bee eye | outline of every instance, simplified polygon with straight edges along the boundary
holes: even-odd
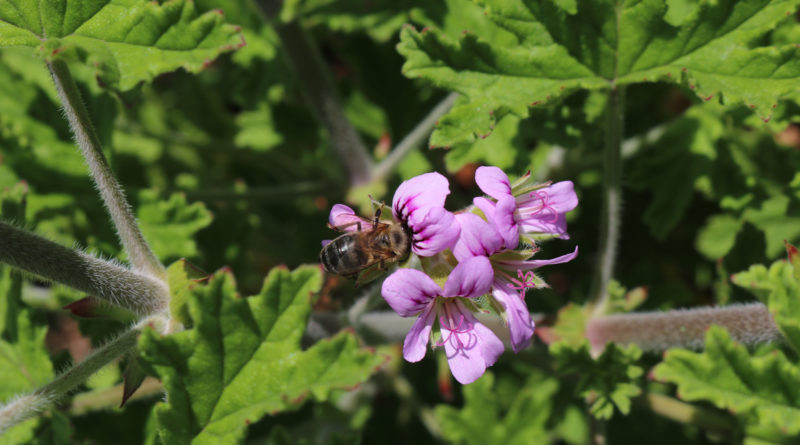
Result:
[[[402,241],[402,237],[400,233],[395,232],[395,233],[392,234],[392,239],[395,245],[401,245],[403,240]]]

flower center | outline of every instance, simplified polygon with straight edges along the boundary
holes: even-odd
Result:
[[[455,303],[446,301],[443,306],[443,310],[444,314],[440,315],[439,320],[443,336],[436,346],[442,346],[449,344],[454,350],[452,355],[448,354],[448,359],[459,354],[466,356],[466,351],[472,349],[477,343],[477,336],[473,331],[474,326],[472,322],[468,321],[465,316],[454,307]]]
[[[553,204],[549,198],[549,194],[541,189],[530,193],[530,197],[521,202],[518,203],[517,208],[514,212],[515,220],[519,220],[540,214],[548,214],[551,216],[545,221],[552,223],[556,222],[558,218],[558,212],[553,208]],[[540,205],[526,205],[529,203],[535,203],[536,201],[540,201]]]

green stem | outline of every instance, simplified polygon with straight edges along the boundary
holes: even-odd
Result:
[[[127,309],[139,315],[146,315],[158,312],[167,306],[169,295],[165,284],[147,275],[132,271],[120,265],[94,257],[83,252],[73,250],[16,227],[0,222],[0,261],[51,281],[66,285]]]
[[[140,329],[136,327],[126,332],[98,349],[85,359],[57,377],[52,381],[29,394],[20,397],[0,407],[0,434],[9,428],[47,409],[81,384],[90,376],[114,360],[135,348]]]
[[[614,273],[620,229],[621,211],[621,173],[622,169],[621,152],[621,146],[624,129],[624,119],[625,91],[623,86],[612,85],[609,92],[606,117],[606,126],[603,191],[604,195],[603,209],[600,222],[599,249],[598,263],[594,275],[591,295],[594,301],[594,316],[602,314],[607,303],[607,287]]]
[[[65,62],[56,60],[47,63],[71,129],[82,154],[88,165],[92,177],[110,215],[122,244],[129,256],[133,269],[163,280],[166,274],[165,270],[142,235],[131,209],[126,200],[122,189],[113,174],[103,154],[98,137],[94,129],[88,112],[82,100],[76,85]]]
[[[375,167],[373,175],[374,179],[382,179],[394,169],[408,154],[428,137],[434,128],[438,119],[448,111],[459,97],[459,93],[451,93],[436,106],[409,134],[404,137],[396,147],[392,150],[388,156],[384,159]]]

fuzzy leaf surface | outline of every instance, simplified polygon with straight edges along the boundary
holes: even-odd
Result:
[[[750,291],[767,305],[779,329],[795,349],[800,351],[800,283],[794,276],[791,264],[785,261],[780,260],[775,262],[768,268],[762,265],[753,265],[746,271],[735,274],[732,278],[733,283]]]
[[[44,57],[65,57],[79,60],[96,68],[98,78],[102,83],[121,90],[129,90],[142,81],[148,81],[160,74],[183,68],[190,72],[197,72],[222,52],[232,50],[244,44],[238,28],[225,23],[220,11],[211,11],[198,16],[193,1],[171,0],[162,3],[143,0],[49,0],[41,2],[32,2],[24,0],[9,0],[0,6],[0,47],[13,46],[26,46],[34,48]]]
[[[788,361],[783,353],[777,350],[764,356],[751,356],[745,347],[733,341],[725,329],[717,326],[712,326],[706,335],[706,349],[701,353],[678,349],[668,351],[662,364],[658,365],[654,371],[656,378],[676,384],[680,398],[689,401],[707,401],[722,409],[732,411],[749,425],[769,428],[779,431],[783,435],[794,435],[800,433],[800,368]]]
[[[608,89],[612,85],[659,81],[681,83],[705,99],[722,94],[726,103],[745,103],[766,120],[780,97],[796,93],[800,81],[800,48],[792,44],[769,47],[755,47],[754,40],[772,29],[796,9],[798,0],[723,1],[702,3],[677,25],[671,23],[666,2],[657,0],[630,2],[599,1],[580,4],[573,14],[573,7],[525,0],[481,0],[487,18],[516,35],[517,44],[500,43],[466,29],[457,39],[433,29],[403,29],[398,49],[405,58],[404,75],[413,78],[423,77],[439,87],[459,92],[467,98],[466,107],[471,111],[470,128],[462,128],[464,138],[484,135],[495,119],[510,112],[522,118],[529,117],[530,108],[555,102],[578,89]],[[468,114],[464,109],[453,110],[461,115]],[[434,133],[433,139],[446,139]],[[452,131],[452,125],[441,130]]]
[[[380,357],[361,349],[355,337],[346,333],[321,341],[304,351],[299,346],[305,329],[313,297],[321,285],[321,273],[317,267],[302,267],[292,272],[275,268],[268,276],[260,293],[250,298],[242,298],[236,294],[235,284],[229,272],[222,271],[214,275],[206,286],[194,286],[188,300],[188,312],[193,322],[192,329],[162,338],[151,329],[143,333],[140,341],[141,357],[162,380],[169,395],[167,402],[156,406],[159,433],[163,443],[233,443],[243,438],[248,424],[256,421],[266,414],[275,413],[296,407],[307,397],[325,401],[332,390],[351,387],[365,380],[382,361]]]

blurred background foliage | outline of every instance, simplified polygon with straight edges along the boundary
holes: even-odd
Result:
[[[103,88],[90,69],[76,64],[73,70],[108,157],[156,254],[167,264],[184,256],[207,272],[232,267],[242,294],[256,294],[266,273],[274,266],[316,263],[321,241],[334,235],[326,226],[329,208],[348,197],[348,180],[326,134],[307,107],[275,31],[254,3],[247,1],[194,0],[199,12],[220,8],[229,23],[240,25],[247,45],[212,62],[197,76],[178,70],[126,91]],[[645,310],[750,300],[750,296],[728,284],[728,274],[781,257],[784,240],[800,241],[800,95],[781,102],[767,124],[743,106],[721,106],[717,100],[702,101],[681,85],[650,82],[629,87],[625,122],[624,214],[617,277],[622,287],[648,286]],[[384,347],[394,360],[357,391],[266,418],[250,427],[247,441],[277,443],[431,443],[444,439],[457,443],[585,443],[593,422],[580,398],[587,384],[575,373],[552,378],[555,367],[582,360],[581,356],[551,356],[540,343],[516,356],[507,353],[480,382],[463,389],[451,387],[442,363],[431,356],[420,364],[403,363],[396,348]],[[544,244],[543,257],[557,256],[579,244],[582,254],[573,262],[541,271],[551,288],[535,291],[528,300],[530,308],[550,322],[567,302],[585,303],[593,270],[601,196],[604,94],[580,91],[548,107],[533,108],[529,120],[507,115],[489,136],[448,140],[448,150],[423,146],[411,152],[385,180],[386,201],[400,181],[427,171],[443,171],[451,181],[450,209],[462,208],[479,192],[472,178],[477,165],[496,165],[516,177],[529,169],[538,180],[574,180],[581,204],[569,217],[571,239]],[[500,43],[516,37],[483,17],[483,9],[471,1],[287,0],[279,14],[282,21],[299,20],[311,35],[332,75],[348,116],[376,160],[382,159],[447,93],[401,73],[404,60],[395,49],[402,25],[431,26],[454,38],[467,29]],[[4,207],[1,215],[64,245],[75,245],[106,257],[123,259],[116,236],[75,146],[45,66],[26,49],[0,49],[0,189],[10,204],[26,191],[24,215]],[[36,430],[36,443],[138,443],[152,439],[151,399],[133,402],[123,410],[104,410],[67,418],[55,410],[50,422]],[[71,324],[59,306],[83,296],[61,288],[21,284],[3,267],[4,285],[21,287],[21,300],[35,310],[55,363],[45,362],[55,370],[109,333],[99,322]],[[627,443],[646,435],[654,445],[732,439],[660,417],[641,405],[607,423],[607,443]],[[644,388],[664,386],[641,378],[661,357],[616,351],[624,365],[618,376],[609,377],[611,399],[617,382],[635,381]],[[347,308],[362,290],[336,277],[327,277],[318,310],[331,312]],[[800,42],[799,20],[792,17],[763,38],[769,43]],[[119,381],[118,368],[102,381],[87,384],[107,387]],[[628,370],[634,360],[640,371]]]

